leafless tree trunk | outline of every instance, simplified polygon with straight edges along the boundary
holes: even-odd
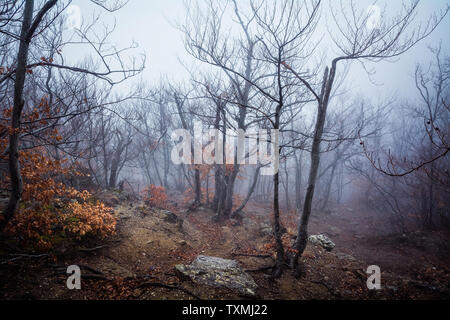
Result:
[[[303,253],[306,247],[308,235],[308,225],[311,212],[317,175],[320,163],[320,145],[322,140],[322,136],[325,123],[328,105],[336,70],[336,61],[334,61],[330,72],[327,66],[325,70],[322,89],[318,103],[318,110],[311,153],[311,162],[307,190],[305,197],[302,215],[299,225],[297,237],[293,247],[296,251],[293,257],[292,264],[298,274],[298,259]]]
[[[190,210],[192,210],[201,205],[201,191],[200,170],[196,167],[194,165],[194,189],[195,197],[194,201],[191,205]],[[184,130],[189,130],[186,119],[185,118],[185,111],[183,110],[184,102],[178,95],[177,93],[174,93],[174,96],[175,102],[181,122],[182,126]],[[192,144],[192,154],[194,154],[194,148]]]
[[[19,149],[20,123],[23,109],[25,102],[23,96],[28,60],[29,46],[36,29],[39,25],[46,13],[56,4],[57,0],[53,0],[46,2],[33,22],[34,0],[26,0],[23,13],[23,20],[21,29],[19,49],[17,57],[17,67],[15,75],[14,98],[11,126],[12,131],[9,137],[9,159],[8,163],[12,189],[7,207],[4,213],[4,219],[0,224],[0,232],[2,232],[15,213],[23,191],[23,184],[20,170],[19,157]]]
[[[252,182],[250,186],[247,194],[246,197],[242,203],[239,208],[234,211],[232,216],[236,216],[240,214],[247,204],[255,190],[256,184],[257,186],[258,179],[260,172],[261,167],[262,166],[258,165],[253,176]]]

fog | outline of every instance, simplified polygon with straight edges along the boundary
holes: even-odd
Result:
[[[142,79],[151,83],[157,83],[163,76],[177,81],[189,79],[189,75],[180,64],[180,60],[188,64],[196,62],[185,51],[183,44],[183,37],[177,28],[177,24],[183,21],[186,4],[181,0],[164,1],[160,0],[148,1],[133,1],[119,11],[112,14],[104,13],[87,1],[80,0],[71,2],[80,8],[83,19],[89,19],[93,12],[100,13],[105,23],[113,24],[116,20],[116,28],[110,40],[119,46],[127,46],[131,40],[135,40],[139,45],[139,51],[147,54],[147,68],[143,71]],[[387,96],[397,93],[406,97],[405,91],[414,91],[413,75],[415,65],[429,54],[427,47],[442,42],[442,47],[447,53],[450,45],[445,33],[450,27],[450,22],[446,18],[428,38],[397,59],[390,62],[381,62],[376,64],[376,74],[372,76],[373,83],[369,80],[365,71],[356,64],[352,66],[352,74],[347,84],[351,89],[376,97],[380,94]],[[418,13],[419,20],[426,20],[434,11],[445,9],[445,2],[437,0],[420,2]],[[387,12],[396,12],[401,6],[401,1],[377,1],[376,4],[381,8],[388,3]],[[358,8],[368,8],[374,2],[366,0],[357,2]],[[326,3],[323,10],[325,15],[329,4]],[[323,29],[319,33],[326,32],[326,26],[318,26]]]
[[[318,243],[328,251],[328,236],[336,241],[340,254],[353,255],[364,264],[382,265],[403,273],[393,256],[378,254],[381,246],[394,255],[400,242],[412,246],[400,249],[405,259],[428,247],[417,242],[447,243],[450,223],[449,208],[449,95],[450,53],[448,4],[443,1],[332,1],[258,0],[84,1],[22,1],[0,3],[0,99],[2,103],[0,130],[0,163],[2,215],[0,231],[17,242],[15,248],[37,247],[47,249],[66,246],[66,239],[74,243],[119,234],[121,238],[134,239],[141,223],[149,230],[157,230],[156,215],[178,227],[167,234],[167,242],[183,243],[191,249],[178,254],[181,260],[204,251],[207,241],[195,237],[218,233],[223,240],[211,254],[234,255],[237,247],[259,258],[269,256],[275,264],[269,268],[271,279],[280,279],[289,268],[296,279],[302,275],[305,255],[311,255],[309,243]],[[446,263],[449,253],[429,252],[434,267]],[[166,236],[145,243],[161,243],[153,252],[165,251]],[[168,250],[164,263],[171,264],[175,249]],[[123,246],[138,251],[142,243]]]

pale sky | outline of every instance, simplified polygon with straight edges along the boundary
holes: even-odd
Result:
[[[147,53],[147,67],[142,76],[145,81],[156,83],[160,77],[165,76],[169,79],[181,80],[189,78],[178,60],[191,61],[185,52],[181,34],[173,25],[177,20],[183,21],[184,9],[183,0],[130,0],[126,7],[115,13],[102,13],[104,23],[111,23],[115,17],[117,23],[117,27],[112,39],[119,47],[127,45],[133,39],[139,43],[140,47],[138,51]],[[384,62],[373,65],[377,73],[372,79],[382,86],[375,86],[370,83],[366,74],[358,64],[353,64],[349,78],[346,84],[353,90],[364,95],[369,91],[374,95],[390,95],[397,92],[399,96],[408,96],[407,92],[413,88],[413,76],[415,65],[420,62],[428,62],[431,58],[427,49],[429,45],[435,46],[441,41],[444,52],[450,53],[450,45],[448,34],[450,27],[450,16],[447,16],[443,22],[433,34],[403,56],[395,63]],[[432,12],[445,8],[447,1],[441,0],[423,0],[420,6],[419,16],[425,21]],[[73,4],[79,6],[83,17],[89,17],[94,7],[90,5],[88,0],[74,0]],[[395,12],[401,5],[401,1],[386,1],[389,9]],[[366,0],[359,0],[355,3],[362,8],[368,8],[374,1]],[[384,1],[378,1],[377,5],[384,6]],[[326,3],[324,8],[329,7]]]

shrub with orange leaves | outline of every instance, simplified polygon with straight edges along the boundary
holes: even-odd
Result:
[[[42,146],[19,150],[19,159],[23,183],[23,193],[17,212],[7,226],[5,232],[11,236],[16,236],[20,241],[22,245],[32,248],[46,250],[51,248],[60,243],[74,242],[92,238],[105,238],[115,232],[116,221],[112,214],[112,209],[107,207],[103,203],[94,201],[92,195],[87,191],[80,191],[67,186],[62,182],[67,174],[77,175],[81,174],[72,167],[66,165],[67,160],[54,160]],[[48,105],[44,100],[40,105],[23,117],[31,124],[21,130],[28,130],[32,127],[44,125],[40,120],[50,113]],[[48,141],[61,141],[57,129],[49,129],[44,132]],[[7,147],[8,138],[4,136],[0,140],[0,148],[1,160],[6,161],[5,151]],[[0,181],[0,188],[6,191],[9,187],[9,176]],[[3,119],[0,123],[0,132],[9,129],[7,122]],[[10,110],[4,110],[5,120],[10,116]]]
[[[150,185],[144,189],[144,201],[147,205],[161,209],[169,209],[168,199],[165,188],[161,186]]]
[[[24,182],[24,189],[21,202],[15,215],[6,230],[7,234],[20,237],[23,244],[40,249],[50,249],[56,244],[66,241],[77,241],[89,238],[105,238],[115,232],[116,221],[112,214],[112,209],[107,207],[103,203],[94,201],[91,194],[87,191],[79,191],[58,181],[58,177],[70,171],[70,168],[64,168],[61,161],[52,160],[45,156],[41,148],[21,152],[20,159],[22,167],[22,175]]]

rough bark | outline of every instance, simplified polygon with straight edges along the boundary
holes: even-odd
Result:
[[[320,165],[320,148],[324,126],[325,124],[328,105],[336,70],[336,61],[334,61],[330,72],[327,66],[324,76],[322,90],[318,104],[318,110],[311,154],[311,163],[307,191],[305,197],[302,215],[300,221],[298,228],[297,237],[294,246],[295,253],[291,262],[297,276],[300,275],[300,271],[298,267],[298,260],[302,255],[306,247],[308,235],[308,225],[311,212],[318,170]]]
[[[280,173],[277,169],[273,179],[274,184],[273,185],[274,196],[273,200],[274,212],[274,233],[276,248],[276,256],[275,267],[273,271],[273,277],[276,278],[280,277],[282,273],[282,268],[285,261],[284,249],[282,241],[282,236],[280,220],[279,199],[279,183]],[[281,112],[283,105],[283,101],[281,91],[281,83],[279,82],[280,97],[280,101],[277,107],[275,114],[275,120],[274,129],[279,130],[280,126],[280,122]],[[278,143],[276,143],[276,148],[278,148]],[[279,150],[279,154],[281,154],[281,150]],[[276,152],[273,149],[272,152]],[[271,138],[274,139],[274,137]]]
[[[0,225],[0,232],[2,232],[15,213],[23,192],[23,183],[20,170],[19,157],[19,148],[20,122],[25,102],[23,96],[24,87],[26,75],[26,68],[28,60],[29,46],[35,31],[46,13],[56,4],[57,0],[48,1],[37,14],[35,20],[33,21],[34,0],[26,0],[24,8],[23,19],[21,28],[19,48],[17,58],[17,66],[15,74],[14,95],[12,116],[11,123],[11,133],[9,137],[9,156],[8,161],[11,187],[12,189],[7,207],[3,214],[4,218]]]

